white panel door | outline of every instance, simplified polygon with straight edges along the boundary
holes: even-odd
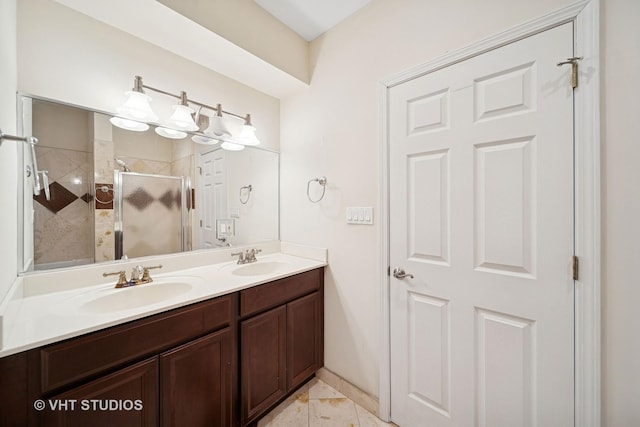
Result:
[[[400,267],[413,277],[391,278],[391,419],[402,427],[422,426],[493,427],[573,426],[574,390],[574,335],[573,322],[574,284],[569,271],[573,249],[573,95],[568,76],[570,67],[560,68],[555,64],[573,55],[573,26],[568,23],[391,88],[389,100],[390,163],[390,269]]]
[[[221,245],[221,243],[216,237],[216,219],[228,218],[227,183],[226,159],[224,150],[220,149],[215,151],[207,153],[201,155],[200,159],[202,171],[202,203],[201,218],[202,248],[213,248]]]

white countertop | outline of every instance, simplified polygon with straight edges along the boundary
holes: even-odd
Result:
[[[1,320],[3,332],[0,355],[2,357],[187,305],[237,291],[327,265],[326,249],[312,248],[276,242],[263,247],[263,253],[257,256],[259,262],[245,265],[269,264],[274,270],[264,274],[239,275],[233,271],[241,267],[234,261],[227,261],[230,252],[245,248],[237,248],[199,253],[132,261],[125,264],[96,266],[63,272],[54,272],[25,276],[18,279],[9,300],[3,303]],[[132,266],[138,264],[146,266],[163,263],[163,270],[151,270],[152,283],[120,289],[114,289],[115,277],[101,278],[101,272],[122,269],[127,271],[127,276]],[[179,269],[181,264],[192,268]],[[222,259],[226,261],[212,263]]]

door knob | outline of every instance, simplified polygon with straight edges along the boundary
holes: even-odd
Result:
[[[393,275],[395,278],[402,279],[407,277],[412,279],[415,277],[411,274],[409,274],[405,272],[402,268],[395,268],[393,271]]]

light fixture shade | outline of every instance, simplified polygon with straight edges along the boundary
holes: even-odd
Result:
[[[180,130],[191,131],[195,131],[199,129],[198,125],[194,121],[191,115],[194,111],[187,106],[183,105],[175,105],[173,107],[174,111],[167,123]]]
[[[211,138],[204,136],[199,135],[195,135],[190,139],[195,142],[199,144],[206,145],[214,145],[219,143],[220,141],[217,139]]]
[[[242,125],[238,134],[234,139],[234,141],[244,145],[251,146],[259,145],[260,143],[255,134],[255,129],[253,126],[245,124],[246,125]]]
[[[141,132],[149,129],[149,125],[145,123],[140,122],[119,117],[113,117],[109,119],[113,125],[126,130],[135,131]]]
[[[187,133],[182,131],[172,129],[164,127],[157,127],[156,126],[155,131],[157,134],[166,138],[173,139],[183,139],[187,137]]]
[[[245,145],[244,145],[237,143],[226,141],[225,141],[221,144],[221,148],[231,151],[240,151],[245,149]]]
[[[209,125],[204,133],[208,135],[222,137],[230,137],[231,133],[228,129],[225,121],[223,117],[216,115],[209,118]]]
[[[158,116],[152,111],[150,104],[151,98],[147,95],[141,92],[133,91],[128,91],[124,93],[127,95],[127,99],[121,107],[117,108],[119,114],[125,117],[133,120],[154,122],[158,120]]]

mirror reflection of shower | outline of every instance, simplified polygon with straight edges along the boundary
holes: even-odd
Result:
[[[115,258],[117,259],[182,252],[189,247],[188,222],[188,203],[186,195],[190,193],[188,180],[184,177],[116,171],[114,172],[115,248]]]

